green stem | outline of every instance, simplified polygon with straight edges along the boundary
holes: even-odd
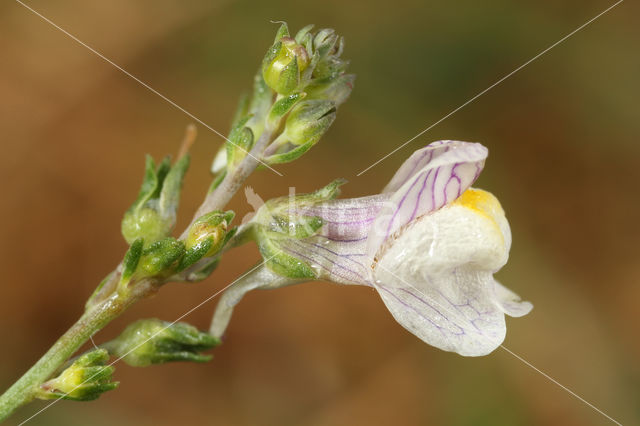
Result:
[[[220,185],[214,191],[207,195],[204,201],[198,209],[191,223],[182,234],[181,239],[185,237],[191,225],[201,216],[212,211],[224,208],[238,190],[240,189],[244,182],[260,163],[263,156],[263,152],[271,140],[272,135],[270,131],[265,130],[260,136],[254,146],[241,162],[233,170],[228,171]]]
[[[6,419],[19,407],[35,399],[35,391],[39,385],[52,376],[61,365],[87,341],[90,337],[123,312],[136,301],[146,296],[156,289],[152,282],[139,282],[125,298],[116,293],[84,313],[78,321],[63,335],[53,345],[31,368],[0,397],[0,422]]]

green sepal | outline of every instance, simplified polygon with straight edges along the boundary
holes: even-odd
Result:
[[[156,167],[154,160],[147,155],[145,165],[145,174],[141,188],[136,200],[125,213],[121,225],[122,235],[130,245],[138,238],[144,238],[147,245],[167,236],[173,227],[183,178],[188,166],[189,160],[186,155],[178,161],[172,169],[169,157],[165,157],[161,163]]]
[[[225,168],[224,170],[217,174],[213,180],[208,190],[208,194],[212,192],[221,184],[225,177],[227,172]]]
[[[170,160],[166,156],[157,168],[154,160],[150,155],[146,155],[145,160],[145,172],[142,185],[138,195],[134,203],[130,206],[129,211],[139,208],[152,198],[155,198],[160,192],[164,179],[170,168]]]
[[[293,217],[287,216],[277,216],[272,216],[272,220],[266,229],[266,235],[272,238],[281,238],[282,234],[295,239],[302,239],[310,237],[316,234],[318,230],[325,224],[321,218],[314,216],[297,216]]]
[[[326,58],[334,49],[339,39],[334,30],[326,28],[319,31],[315,36],[313,41],[315,49],[314,54],[318,54],[320,61]]]
[[[278,56],[283,46],[282,42],[278,40],[268,49],[263,60],[262,66],[262,70],[263,74],[267,71],[267,69],[271,64]]]
[[[246,127],[245,125],[253,116],[248,115],[238,121],[237,125],[231,130],[229,137],[226,143],[227,161],[227,169],[231,166],[235,165],[243,159],[252,148],[254,141],[254,137],[253,132],[250,127]]]
[[[313,144],[317,143],[322,136],[328,129],[336,118],[336,106],[332,101],[321,99],[305,99],[304,101],[297,103],[287,117],[284,132],[280,137],[294,145],[310,145],[304,151],[308,150]]]
[[[279,125],[282,119],[295,105],[295,104],[306,96],[306,93],[302,92],[300,93],[296,93],[283,97],[275,102],[271,108],[267,117],[267,124],[268,128],[272,129],[276,129]]]
[[[301,279],[316,279],[317,275],[311,266],[307,263],[284,252],[280,247],[276,239],[273,239],[263,231],[257,230],[256,240],[260,252],[265,261],[268,268],[279,275],[290,278]]]
[[[136,199],[130,209],[134,209],[148,200],[152,195],[158,186],[158,178],[156,172],[156,167],[154,159],[149,155],[147,154],[145,158],[145,171],[142,184],[138,195]]]
[[[339,196],[340,192],[340,187],[348,182],[343,178],[338,178],[321,188],[311,193],[307,194],[300,195],[300,201],[306,201],[311,200],[317,202],[322,201],[326,201],[334,199]]]
[[[238,127],[238,123],[245,117],[249,114],[249,104],[250,98],[248,93],[243,93],[241,96],[232,120],[231,129]]]
[[[345,102],[352,91],[355,79],[355,75],[351,74],[344,74],[333,78],[329,77],[321,79],[314,79],[305,89],[309,99],[324,99],[332,101],[336,106]]]
[[[236,234],[238,230],[238,227],[234,227],[230,229],[225,236],[222,246],[224,247]],[[226,222],[229,223],[231,222]]]
[[[175,222],[175,217],[180,198],[184,177],[189,167],[190,161],[190,156],[187,154],[182,157],[172,166],[164,179],[161,190],[159,195],[158,208],[163,218],[168,221]]]
[[[123,267],[121,277],[121,283],[125,284],[129,282],[136,270],[143,252],[144,240],[141,238],[137,238],[131,245],[125,255],[123,261]]]
[[[310,35],[310,31],[312,30],[314,26],[313,24],[310,24],[306,26],[299,30],[295,37],[295,41],[299,44],[304,44],[304,42],[308,37],[306,36]],[[310,49],[307,50],[310,51]]]
[[[279,41],[284,37],[289,37],[290,34],[288,28],[287,24],[284,22],[280,22],[281,24],[276,34],[276,36],[274,42],[275,43]]]
[[[303,155],[313,147],[317,141],[310,141],[302,145],[297,146],[290,150],[283,153],[275,154],[264,158],[264,162],[269,165],[288,163],[294,161],[299,158]]]
[[[169,237],[152,244],[143,251],[139,263],[137,272],[143,277],[166,276],[174,272],[185,252],[185,246],[183,242],[171,237]]]
[[[115,368],[110,365],[103,365],[108,361],[109,357],[108,351],[104,349],[96,349],[79,357],[74,361],[56,377],[42,384],[35,389],[34,396],[40,399],[62,399],[78,401],[88,401],[97,399],[102,393],[117,388],[119,383],[111,381]]]
[[[210,360],[213,356],[200,353],[221,344],[220,340],[186,323],[178,322],[171,323],[157,319],[143,319],[131,324],[115,339],[105,344],[111,354],[120,358],[130,366],[141,367],[168,362],[177,361],[205,362]]]
[[[178,267],[177,272],[183,271],[197,262],[205,256],[210,250],[214,243],[214,239],[211,237],[200,242],[193,247],[187,250],[182,258]]]
[[[257,72],[254,77],[252,98],[249,107],[248,114],[252,114],[254,118],[251,124],[253,131],[257,139],[262,131],[262,129],[253,126],[253,121],[261,121],[264,117],[272,103],[274,93],[264,79],[262,72]]]
[[[288,95],[292,93],[298,87],[300,80],[300,74],[298,64],[298,57],[294,55],[294,57],[282,70],[278,83],[276,87],[276,91],[280,94],[284,95]]]
[[[186,277],[186,281],[191,282],[196,282],[201,281],[209,277],[213,271],[217,268],[221,259],[220,255],[216,257],[212,258],[202,266],[199,270],[192,272]]]

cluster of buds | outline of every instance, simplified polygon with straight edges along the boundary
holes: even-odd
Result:
[[[314,279],[318,276],[315,270],[311,265],[299,258],[291,255],[282,250],[281,244],[293,240],[302,240],[313,236],[323,227],[324,223],[320,217],[313,215],[313,207],[323,202],[336,198],[339,194],[339,187],[346,181],[339,179],[312,193],[277,198],[267,201],[258,211],[250,223],[251,236],[255,240],[268,268],[281,276],[297,279]]]
[[[220,340],[186,323],[171,323],[155,319],[145,319],[134,322],[130,325],[115,339],[103,345],[112,355],[121,359],[130,366],[139,367],[176,361],[206,362],[210,360],[213,356],[200,353],[220,344]]]
[[[131,245],[124,257],[119,287],[120,291],[127,291],[130,283],[146,278],[164,279],[170,277],[175,279],[177,273],[184,271],[203,259],[212,258],[211,263],[215,262],[215,257],[235,233],[235,228],[229,230],[230,224],[234,217],[234,212],[213,211],[198,218],[191,226],[184,241],[169,237],[164,238],[146,246],[144,238],[137,238]],[[202,267],[210,267],[209,263]]]
[[[105,364],[109,357],[108,351],[104,349],[97,349],[80,356],[68,367],[56,377],[40,385],[37,389],[35,394],[38,399],[63,399],[81,401],[87,401],[96,399],[103,393],[118,387],[118,383],[111,381],[114,370],[113,366]]]
[[[260,70],[254,80],[253,96],[244,98],[236,113],[225,149],[219,152],[211,169],[221,177],[231,168],[236,167],[265,131],[274,139],[260,155],[263,162],[269,164],[285,163],[297,159],[315,145],[335,120],[337,107],[347,99],[353,87],[355,75],[345,73],[349,62],[341,58],[344,47],[344,39],[336,34],[333,29],[322,29],[313,34],[311,25],[303,28],[292,38],[286,24],[282,22],[272,45],[265,56]]]

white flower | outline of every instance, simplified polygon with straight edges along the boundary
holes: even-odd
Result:
[[[302,208],[293,207],[292,215],[316,216],[323,219],[324,225],[318,234],[302,240],[292,238],[280,243],[281,250],[313,267],[319,279],[345,284],[367,285],[375,288],[394,317],[405,328],[430,345],[467,356],[487,355],[503,342],[506,331],[504,315],[519,316],[527,314],[532,308],[530,302],[521,302],[518,296],[493,279],[493,274],[506,264],[511,243],[510,229],[498,200],[488,192],[470,187],[481,173],[488,150],[480,144],[455,141],[439,141],[415,152],[400,168],[381,194],[356,199],[334,200]],[[254,283],[246,287],[259,288],[259,284]],[[236,293],[232,306],[240,299]],[[291,283],[280,280],[278,286]]]

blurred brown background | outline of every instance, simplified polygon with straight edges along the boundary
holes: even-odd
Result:
[[[354,93],[321,143],[298,162],[278,168],[286,177],[263,171],[249,182],[263,198],[286,194],[290,185],[307,192],[339,176],[350,179],[343,196],[360,196],[379,190],[410,152],[440,138],[479,141],[490,147],[490,158],[478,184],[499,196],[511,222],[514,239],[510,262],[497,277],[536,306],[530,316],[509,320],[505,345],[624,424],[640,423],[638,219],[640,215],[639,79],[640,75],[638,3],[625,2],[359,178],[357,173],[612,4],[607,1],[394,1],[390,2],[340,1],[79,1],[49,2],[33,0],[28,4],[215,128],[226,133],[237,97],[248,84],[277,27],[268,20],[287,20],[294,31],[308,23],[335,28],[347,38],[346,55],[358,77]],[[373,290],[322,284],[307,285],[249,295],[237,310],[224,345],[215,350],[215,359],[207,365],[172,364],[140,370],[117,364],[120,388],[91,403],[60,402],[31,421],[32,425],[606,425],[609,421],[501,349],[486,357],[471,360],[424,345],[394,322]],[[189,118],[15,2],[0,4],[0,124],[2,147],[0,158],[0,269],[2,277],[0,303],[0,388],[4,389],[32,364],[80,314],[85,298],[127,249],[119,233],[121,215],[137,194],[145,152],[157,157],[176,152]],[[135,318],[150,317],[173,320],[233,280],[260,258],[254,246],[231,252],[211,278],[196,285],[169,285],[155,298],[139,304],[95,337],[98,342],[109,339]],[[178,229],[184,227],[209,184],[208,166],[222,139],[200,126],[191,171],[187,177]],[[206,329],[214,304],[213,300],[184,319]],[[21,409],[7,424],[17,424],[45,405],[40,402]],[[249,208],[241,195],[230,206],[243,215]]]

